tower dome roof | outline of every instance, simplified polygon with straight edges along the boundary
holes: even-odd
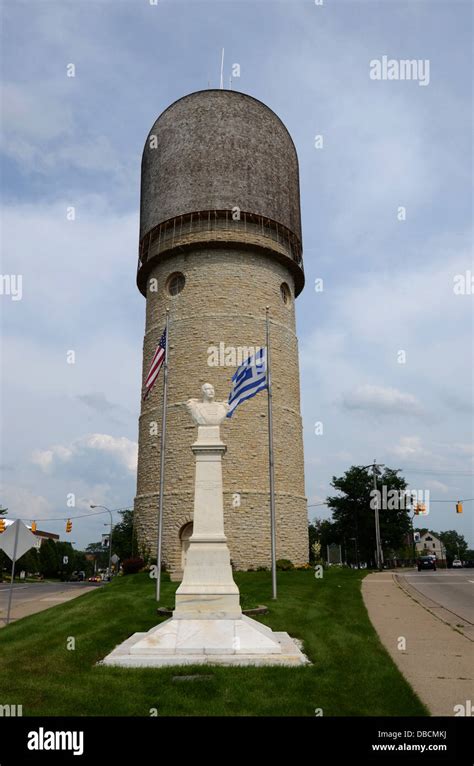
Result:
[[[238,209],[266,217],[284,226],[301,241],[298,161],[295,147],[288,131],[278,116],[264,104],[251,96],[237,91],[212,89],[192,93],[181,98],[169,106],[156,120],[147,138],[142,157],[140,239],[158,225],[167,220],[196,211]]]

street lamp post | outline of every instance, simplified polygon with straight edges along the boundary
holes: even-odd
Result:
[[[112,540],[113,522],[112,511],[108,508],[102,505],[97,505],[91,504],[90,507],[94,509],[95,508],[101,508],[107,511],[110,515],[110,524],[109,547],[109,561],[108,565],[109,579],[111,579],[111,567],[112,545]]]

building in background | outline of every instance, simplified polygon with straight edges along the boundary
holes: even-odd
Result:
[[[416,550],[418,555],[422,555],[425,551],[425,555],[435,555],[438,560],[444,560],[445,556],[445,550],[442,542],[431,532],[428,531],[419,535],[419,539],[416,543]]]

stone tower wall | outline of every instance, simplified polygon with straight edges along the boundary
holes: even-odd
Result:
[[[298,350],[295,329],[295,298],[304,282],[301,257],[298,170],[295,150],[285,127],[273,113],[255,99],[230,91],[205,91],[177,101],[156,122],[149,136],[158,136],[156,149],[145,149],[142,170],[141,242],[138,283],[146,298],[146,327],[143,351],[143,381],[165,324],[166,308],[170,310],[167,440],[164,493],[163,559],[170,571],[179,577],[182,558],[181,531],[193,519],[194,457],[190,449],[197,432],[184,406],[188,398],[199,396],[202,383],[213,383],[217,400],[227,399],[236,364],[214,365],[213,347],[239,348],[265,346],[265,308],[268,304],[271,321],[277,558],[288,558],[298,565],[308,561],[308,539],[299,390]],[[267,398],[265,390],[240,406],[221,428],[221,437],[228,449],[223,461],[225,529],[234,566],[240,569],[270,566],[270,529]],[[155,556],[157,528],[163,371],[141,410],[135,523],[140,544]],[[185,276],[184,288],[176,295],[169,295],[168,278],[177,272]],[[245,212],[235,221],[230,211],[236,207]],[[282,283],[290,289],[285,303],[281,289]],[[220,141],[210,141],[218,124]]]

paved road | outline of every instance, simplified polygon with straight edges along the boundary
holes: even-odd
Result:
[[[101,584],[56,582],[50,583],[14,583],[11,616],[12,621],[43,610],[72,599],[100,586]],[[10,587],[8,583],[0,583],[0,627],[4,627],[8,604],[8,595]]]
[[[445,608],[457,615],[464,620],[474,625],[474,568],[472,569],[458,569],[438,570],[434,572],[430,570],[410,573],[403,572],[402,577],[420,593]]]

